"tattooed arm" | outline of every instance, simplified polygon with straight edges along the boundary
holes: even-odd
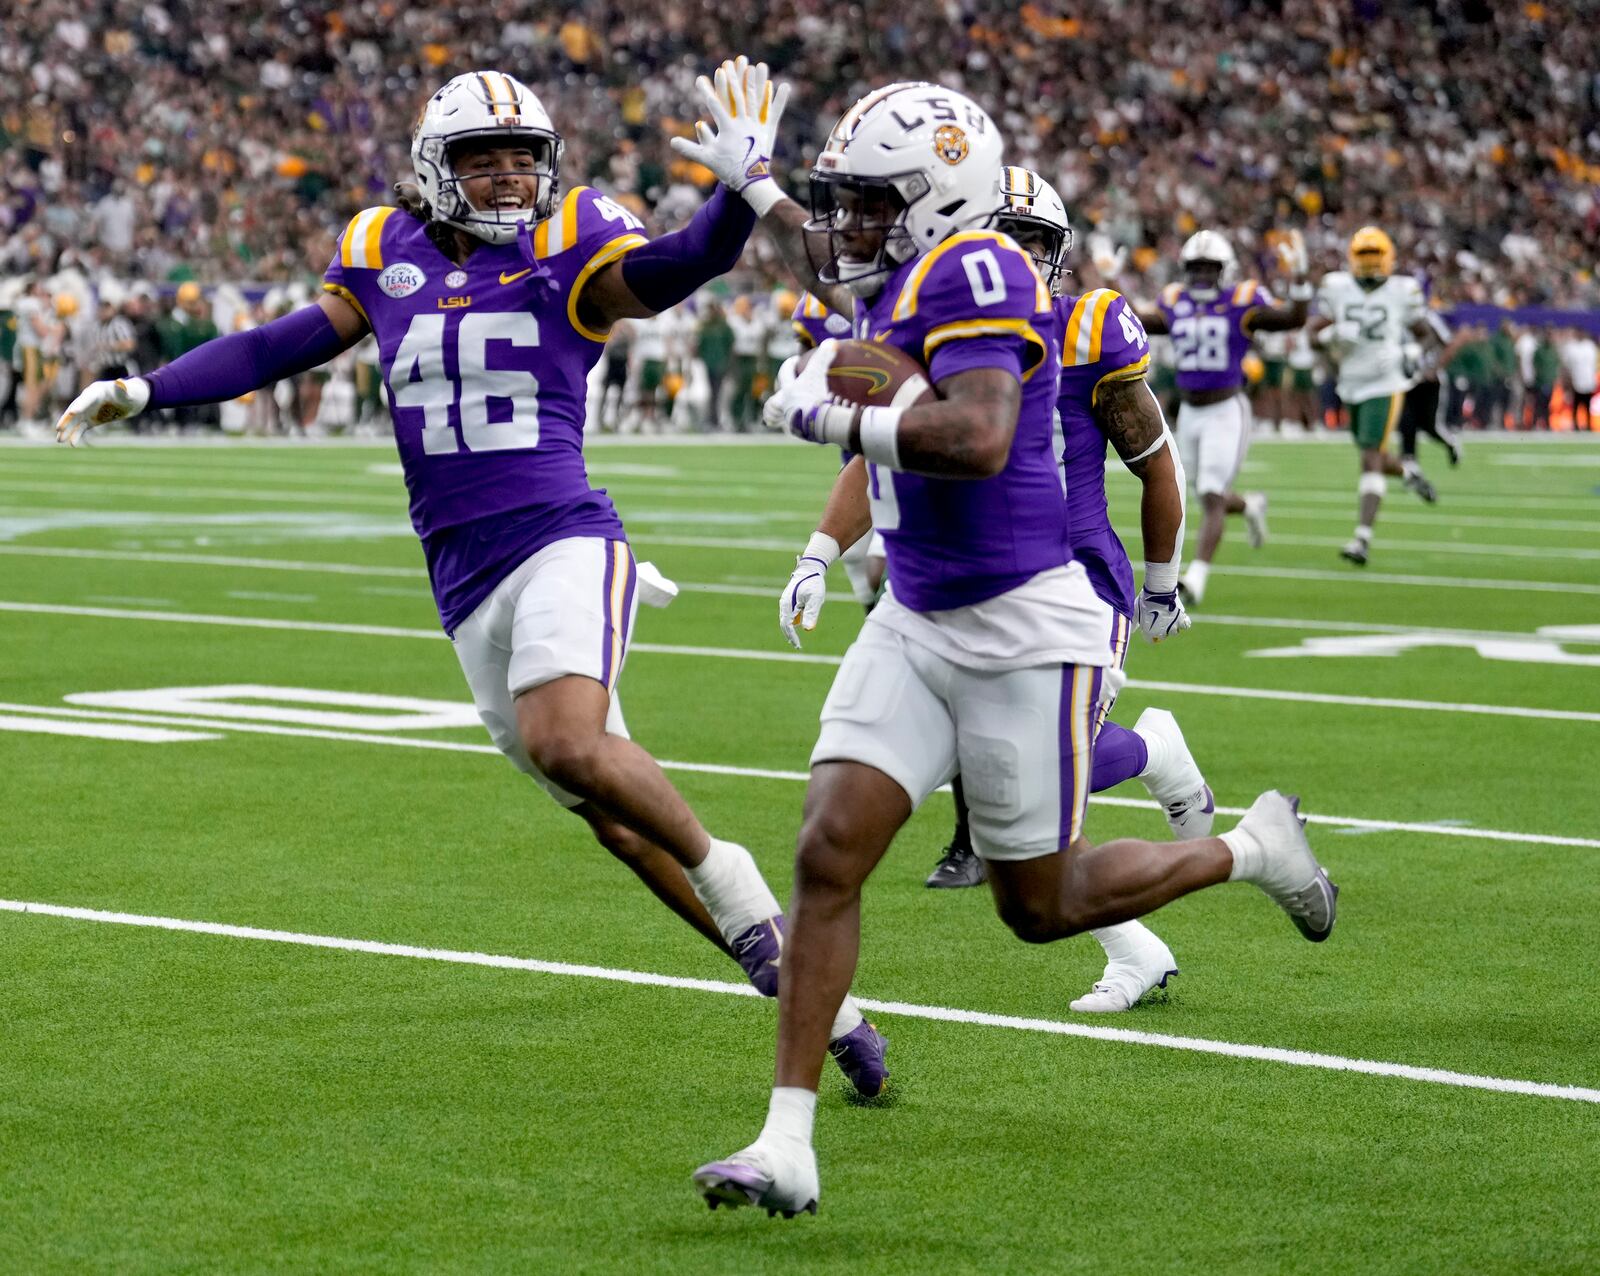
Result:
[[[886,411],[894,413],[894,458],[889,462],[880,454],[875,458],[901,471],[945,478],[983,479],[999,474],[1008,462],[1021,402],[1021,387],[1015,376],[1003,368],[977,367],[948,376],[938,383],[939,400],[903,409],[867,409],[868,413]],[[874,459],[876,450],[862,444],[864,413],[855,408],[848,441],[848,448]]]
[[[1146,564],[1174,563],[1181,553],[1184,518],[1183,476],[1159,405],[1142,376],[1137,379],[1104,381],[1096,390],[1092,409],[1096,423],[1128,468],[1142,482],[1141,521]]]
[[[759,224],[777,248],[785,263],[802,286],[831,310],[851,320],[854,313],[854,296],[840,284],[827,284],[820,280],[807,245],[808,237],[803,225],[808,219],[805,210],[794,200],[784,196],[759,218]]]

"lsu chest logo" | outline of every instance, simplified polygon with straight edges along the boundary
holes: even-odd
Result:
[[[937,156],[944,162],[952,166],[960,163],[969,154],[969,145],[965,131],[956,125],[945,124],[936,130],[933,137],[933,148]]]
[[[377,283],[381,291],[390,298],[401,299],[413,294],[423,287],[427,279],[426,275],[416,266],[410,263],[396,263],[383,269],[378,276]]]

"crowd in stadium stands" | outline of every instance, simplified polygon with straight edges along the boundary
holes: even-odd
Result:
[[[253,323],[309,296],[345,221],[409,173],[409,128],[425,96],[458,70],[498,65],[539,91],[567,143],[563,180],[599,185],[665,230],[696,206],[709,179],[665,145],[693,122],[693,77],[732,51],[767,59],[795,88],[778,161],[803,199],[807,163],[832,120],[865,88],[893,79],[930,78],[968,89],[992,107],[1017,161],[1038,168],[1062,190],[1084,247],[1121,262],[1118,287],[1148,297],[1173,275],[1179,244],[1199,224],[1228,232],[1247,271],[1264,268],[1273,227],[1303,227],[1318,270],[1336,268],[1350,230],[1374,221],[1395,235],[1402,267],[1424,275],[1436,301],[1600,309],[1600,76],[1582,0],[1131,0],[1095,6],[1040,0],[937,0],[927,5],[797,0],[738,7],[709,0],[593,0],[571,7],[506,0],[419,7],[388,0],[314,6],[276,0],[16,0],[0,48],[0,265],[9,365],[62,335],[78,377],[169,357],[213,323]],[[684,336],[692,321],[670,320],[662,358],[648,329],[620,356],[633,387],[658,363],[724,387],[700,416],[749,423],[748,399],[789,331],[770,298],[783,279],[759,235],[723,301],[697,304],[701,336]],[[1504,331],[1468,343],[1448,369],[1455,415],[1480,423],[1543,420],[1536,403],[1583,385],[1585,342],[1564,333]],[[741,307],[761,314],[773,336],[721,335]],[[317,392],[297,391],[289,418],[323,415]],[[133,331],[134,348],[100,335],[118,317]],[[248,302],[229,285],[275,286],[264,301]],[[684,373],[667,371],[644,398],[656,399]]]

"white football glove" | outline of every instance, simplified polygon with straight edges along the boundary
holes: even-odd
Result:
[[[1126,247],[1116,245],[1108,234],[1096,230],[1088,236],[1087,246],[1091,260],[1102,277],[1107,280],[1114,279],[1121,271],[1126,261],[1127,253]]]
[[[1275,250],[1281,265],[1285,273],[1295,278],[1300,278],[1306,275],[1308,268],[1308,252],[1302,232],[1297,229],[1290,229],[1276,243]]]
[[[802,440],[819,443],[838,443],[826,430],[825,409],[836,406],[838,401],[828,389],[828,372],[837,353],[839,342],[830,338],[820,343],[811,353],[804,366],[796,371],[797,361],[790,366],[788,375],[780,368],[776,389],[763,406],[763,422],[771,430],[786,430]]]
[[[89,428],[136,416],[144,410],[150,398],[150,386],[143,378],[131,377],[126,379],[95,381],[78,394],[56,424],[57,440],[75,447],[79,435]]]
[[[714,82],[702,75],[695,81],[712,124],[696,121],[697,140],[675,137],[669,143],[679,154],[709,169],[730,192],[743,195],[752,184],[771,180],[770,165],[779,121],[789,96],[789,85],[772,86],[766,63],[751,64],[743,55],[732,61],[725,61],[715,73]]]
[[[822,559],[810,556],[802,556],[780,596],[779,607],[780,628],[789,644],[797,650],[802,646],[796,627],[796,619],[807,632],[815,630],[825,598],[827,565]]]
[[[1148,641],[1156,643],[1190,628],[1193,622],[1186,612],[1176,589],[1162,593],[1152,593],[1142,587],[1136,601],[1136,617],[1138,625]]]

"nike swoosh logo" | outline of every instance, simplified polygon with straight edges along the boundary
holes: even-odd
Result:
[[[499,277],[500,284],[504,285],[508,285],[525,276],[531,274],[531,268],[529,268],[513,274],[508,274],[502,271]]]

